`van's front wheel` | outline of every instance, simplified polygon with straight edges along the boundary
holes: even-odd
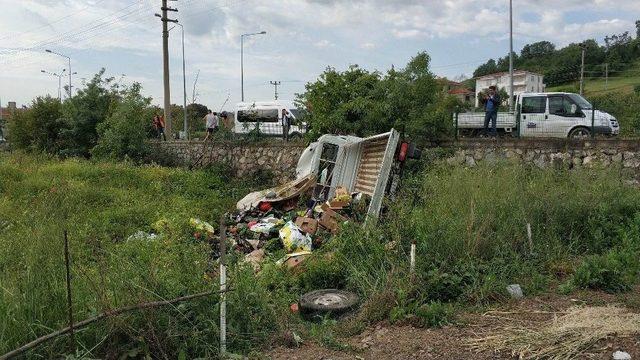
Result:
[[[583,127],[579,127],[570,131],[568,137],[571,139],[583,140],[589,138],[591,135],[591,131],[588,129]]]

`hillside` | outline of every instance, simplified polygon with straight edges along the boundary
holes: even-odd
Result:
[[[633,92],[635,87],[640,85],[640,62],[636,62],[633,66],[616,74],[611,74],[607,82],[604,77],[599,76],[585,79],[585,94],[587,97],[595,95],[602,95],[611,92],[615,92],[628,94]],[[549,91],[562,91],[579,92],[579,82],[574,82],[546,88]]]

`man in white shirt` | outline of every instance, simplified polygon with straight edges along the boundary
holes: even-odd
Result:
[[[205,142],[209,137],[211,135],[218,130],[219,122],[219,118],[216,113],[209,110],[209,113],[204,117],[205,123],[206,121],[207,134],[204,140]]]

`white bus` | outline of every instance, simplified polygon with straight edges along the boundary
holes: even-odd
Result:
[[[300,117],[299,111],[290,101],[266,101],[262,102],[251,102],[237,103],[235,111],[234,128],[234,132],[238,134],[247,134],[257,129],[264,135],[283,136],[283,131],[282,112],[286,109],[290,117],[289,136],[291,137],[302,136],[306,131],[306,124],[299,121]]]

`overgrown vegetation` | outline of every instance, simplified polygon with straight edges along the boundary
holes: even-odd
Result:
[[[337,336],[361,331],[366,325],[382,320],[406,322],[419,326],[437,327],[455,321],[455,309],[461,306],[482,305],[507,299],[505,285],[519,282],[526,295],[552,289],[554,284],[569,283],[568,290],[580,287],[622,292],[638,282],[637,259],[640,255],[640,190],[625,185],[623,175],[614,169],[548,170],[505,164],[471,169],[435,164],[408,177],[397,200],[388,204],[388,214],[376,227],[347,226],[292,272],[274,265],[284,253],[279,243],[268,244],[269,254],[258,275],[232,251],[229,277],[233,291],[228,296],[229,349],[244,354],[271,344],[291,344],[293,335],[316,340],[335,349],[344,347]],[[210,256],[211,244],[194,237],[187,220],[194,216],[216,224],[220,214],[248,191],[244,184],[232,183],[216,170],[196,172],[76,160],[56,161],[50,158],[12,154],[0,158],[0,269],[0,353],[66,324],[62,231],[67,228],[71,236],[74,311],[78,320],[107,309],[144,301],[166,299],[216,287],[215,261]],[[217,353],[217,303],[216,296],[155,311],[138,312],[91,326],[77,335],[82,354],[93,357],[111,357],[126,353],[142,356],[194,357],[213,356]],[[360,293],[363,302],[356,316],[344,322],[325,321],[311,326],[290,313],[289,306],[305,291],[331,287],[344,288]],[[35,351],[43,357],[56,357],[69,352],[63,337]],[[409,274],[409,249],[412,239],[417,243],[416,274]],[[529,243],[525,224],[531,223],[534,237]],[[144,234],[152,232],[161,237],[153,239]]]
[[[376,71],[371,72],[354,65],[342,72],[328,67],[316,82],[306,84],[305,92],[298,97],[297,103],[307,109],[304,119],[310,127],[310,137],[315,138],[325,133],[348,134],[364,136],[385,132],[392,128],[403,129],[413,138],[419,140],[436,139],[452,135],[453,129],[451,114],[458,104],[457,99],[441,92],[433,74],[429,69],[430,61],[429,55],[423,52],[415,56],[403,69],[397,70],[393,68],[384,73]]]

